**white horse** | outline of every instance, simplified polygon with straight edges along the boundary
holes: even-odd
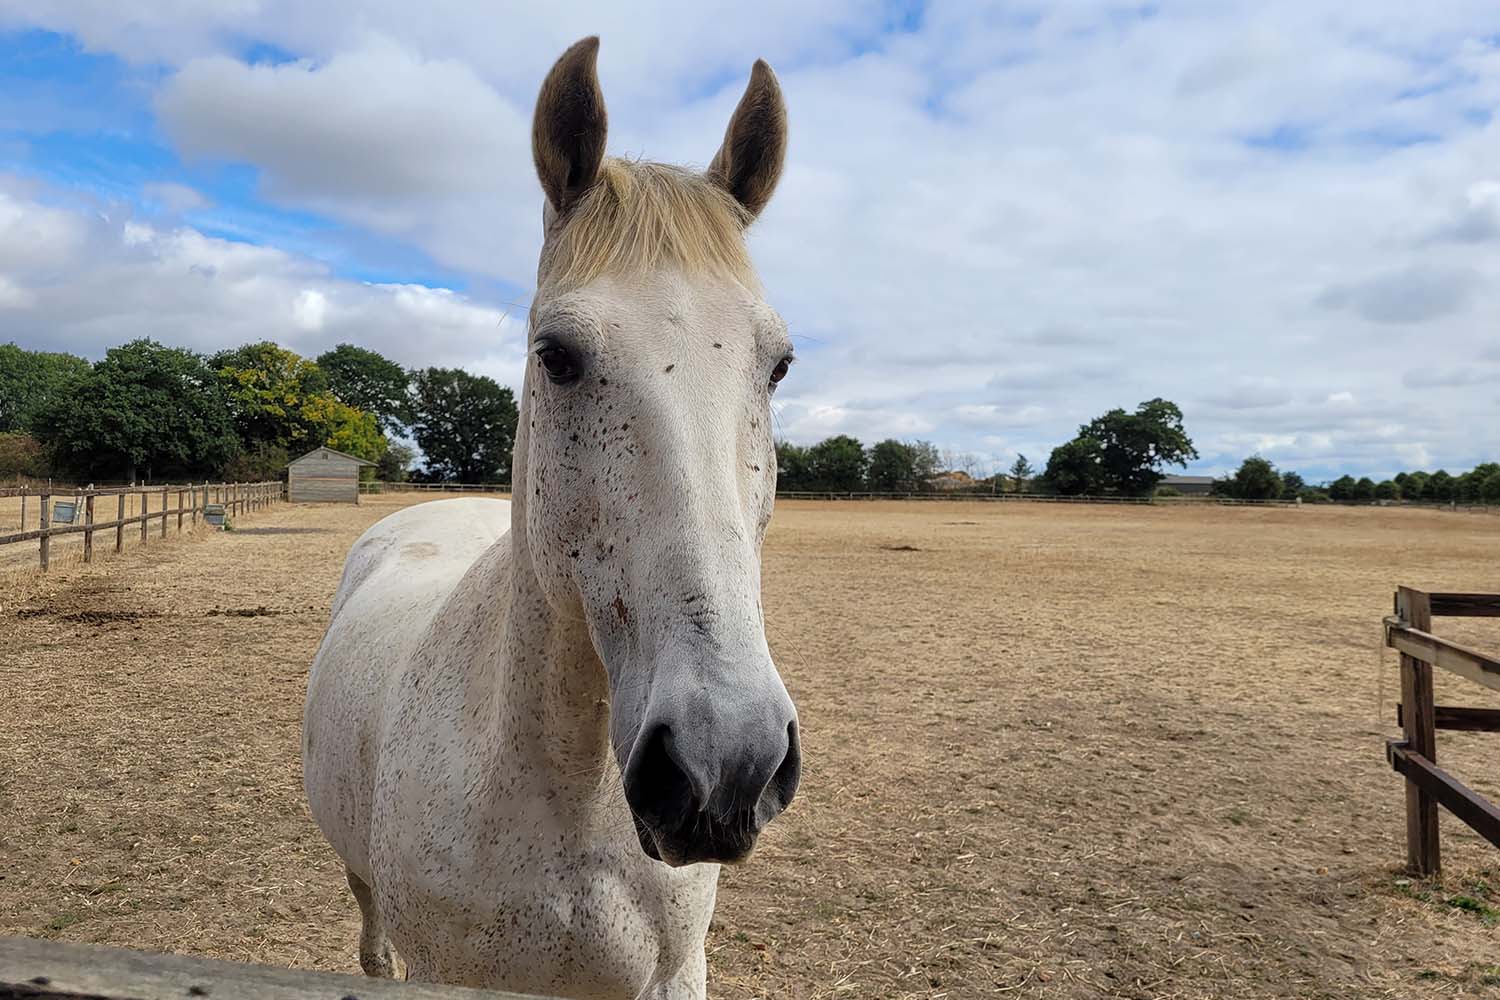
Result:
[[[343,861],[363,918],[360,963],[369,975],[392,976],[398,951],[413,979],[579,997],[703,998],[706,940],[720,865],[747,859],[759,831],[792,800],[801,767],[796,712],[768,652],[759,597],[760,547],[773,505],[775,473],[770,400],[791,359],[786,326],[764,302],[745,250],[744,229],[768,201],[785,159],[785,110],[772,70],[759,61],[708,172],[605,158],[606,114],[596,75],[597,38],[568,49],[540,89],[533,127],[534,160],[546,198],[544,236],[514,459],[512,501],[462,499],[420,504],[387,517],[364,534],[351,550],[308,685],[303,746],[306,789],[316,821]]]

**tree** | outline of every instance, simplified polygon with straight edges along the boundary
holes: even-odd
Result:
[[[917,486],[917,467],[915,450],[911,445],[892,439],[887,439],[876,444],[870,449],[866,474],[868,489],[877,492],[903,492],[914,491]]]
[[[914,473],[918,490],[924,491],[932,489],[931,480],[940,472],[940,458],[938,449],[930,442],[918,440],[912,443],[914,466]]]
[[[316,358],[316,365],[326,376],[330,390],[337,399],[349,406],[374,414],[382,432],[386,434],[401,433],[412,417],[408,373],[396,363],[373,351],[348,344],[340,344]]]
[[[35,419],[56,397],[67,393],[69,386],[89,373],[91,366],[86,360],[69,354],[27,351],[12,343],[0,344],[0,433],[35,431]]]
[[[380,481],[398,483],[407,480],[416,453],[413,448],[398,442],[390,442],[378,462],[376,472]]]
[[[1402,495],[1409,500],[1423,500],[1426,494],[1429,477],[1425,472],[1417,471],[1408,474],[1406,479],[1402,484]]]
[[[1306,483],[1301,475],[1293,471],[1288,471],[1281,474],[1282,484],[1282,499],[1291,500],[1299,498],[1306,488]]]
[[[816,490],[843,492],[855,492],[863,489],[867,462],[864,448],[858,440],[848,435],[840,435],[826,439],[808,449],[809,472]]]
[[[1500,466],[1482,480],[1480,498],[1487,504],[1500,503]]]
[[[1020,493],[1025,492],[1028,482],[1036,474],[1025,455],[1019,454],[1009,471],[1013,492]]]
[[[1356,483],[1352,476],[1346,474],[1331,483],[1328,490],[1330,499],[1340,502],[1346,502],[1354,499]]]
[[[811,484],[807,448],[786,442],[776,442],[777,477],[776,486],[778,491],[788,491],[792,492],[810,490]]]
[[[328,394],[328,380],[316,364],[271,342],[261,342],[214,354],[208,362],[218,373],[228,395],[237,431],[247,451],[262,443],[300,454],[323,443],[315,414],[305,412],[306,405],[312,397]]]
[[[1392,480],[1385,480],[1375,484],[1374,490],[1374,498],[1378,500],[1394,500],[1400,498],[1400,487]]]
[[[1372,501],[1375,497],[1375,482],[1368,477],[1362,477],[1354,485],[1352,497],[1355,501],[1364,502]]]
[[[1130,495],[1149,495],[1162,477],[1161,467],[1168,465],[1182,466],[1199,456],[1184,430],[1182,412],[1173,402],[1158,398],[1141,403],[1133,414],[1117,407],[1080,428],[1076,441],[1085,439],[1097,443],[1098,482],[1091,485],[1091,490],[1103,488]],[[1074,449],[1068,453],[1078,460],[1086,454],[1086,449]]]
[[[50,477],[51,471],[42,442],[31,435],[17,432],[13,433],[0,433],[0,479],[10,480],[19,477],[38,479]]]
[[[1241,499],[1274,499],[1280,497],[1285,485],[1270,461],[1257,454],[1245,459],[1228,484],[1231,496]]]
[[[428,368],[413,373],[412,434],[424,454],[426,473],[442,480],[474,483],[506,481],[509,477],[518,413],[511,391],[488,377],[473,375],[459,369]]]
[[[56,464],[87,478],[136,478],[175,475],[214,475],[240,450],[223,387],[201,357],[184,349],[168,348],[149,340],[138,340],[113,349],[82,378],[72,382],[70,391],[49,401],[37,424]]]
[[[1052,490],[1063,495],[1083,495],[1099,493],[1103,488],[1104,479],[1103,458],[1103,446],[1095,439],[1084,435],[1053,449],[1044,473],[1044,478]]]
[[[1443,469],[1432,473],[1428,480],[1424,492],[1424,498],[1435,502],[1446,503],[1454,499],[1456,485],[1453,477]]]

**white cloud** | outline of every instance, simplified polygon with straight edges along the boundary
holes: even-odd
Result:
[[[783,432],[803,440],[837,432],[933,437],[942,446],[1041,456],[1102,410],[1161,395],[1181,403],[1207,465],[1230,465],[1262,445],[1280,462],[1377,471],[1418,453],[1452,466],[1500,452],[1491,388],[1462,372],[1497,352],[1500,124],[1483,113],[1500,105],[1500,24],[1490,0],[1415,6],[1396,0],[1333,7],[1292,1],[1146,8],[1122,3],[928,4],[914,29],[880,36],[888,13],[864,3],[527,5],[446,0],[421,8],[383,3],[130,4],[100,0],[0,0],[0,22],[74,30],[88,46],[170,68],[155,103],[165,132],[188,157],[242,161],[257,167],[265,199],[416,250],[489,286],[529,287],[539,236],[540,198],[527,152],[529,107],[546,64],[573,38],[598,30],[614,151],[702,164],[711,156],[752,58],[766,55],[778,68],[790,103],[792,142],[783,187],[751,239],[768,286],[796,336],[801,360],[780,394]],[[360,321],[404,351],[393,325],[454,323],[453,302],[466,317],[497,315],[478,300],[339,282],[298,255],[213,242],[161,224],[134,250],[114,225],[34,199],[18,223],[0,200],[0,274],[76,335],[158,328],[232,341],[243,331],[313,341],[354,334]],[[516,358],[479,336],[438,338],[435,349],[499,373]],[[159,317],[116,272],[165,285],[192,323]],[[282,47],[300,61],[249,66],[235,54],[251,39]],[[325,296],[314,331],[295,305],[304,289]],[[53,294],[59,270],[79,273],[79,301]]]

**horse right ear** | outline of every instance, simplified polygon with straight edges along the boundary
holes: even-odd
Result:
[[[532,140],[534,160],[541,185],[553,210],[560,215],[565,214],[596,181],[604,153],[607,131],[607,117],[596,69],[599,38],[593,35],[574,44],[556,62],[541,87],[534,114]]]

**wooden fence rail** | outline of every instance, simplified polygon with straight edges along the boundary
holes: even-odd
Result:
[[[1500,710],[1435,705],[1432,667],[1441,668],[1500,692],[1500,659],[1432,634],[1432,616],[1471,617],[1500,617],[1500,594],[1429,593],[1403,587],[1395,593],[1394,614],[1384,620],[1386,645],[1399,651],[1402,693],[1396,716],[1404,737],[1387,741],[1386,755],[1391,766],[1405,777],[1408,869],[1423,877],[1440,873],[1441,861],[1437,807],[1441,804],[1495,846],[1500,847],[1500,810],[1437,765],[1436,736],[1437,729],[1500,732]]]
[[[189,1000],[206,997],[210,1000],[484,1000],[546,1000],[509,993],[373,979],[336,973],[287,969],[216,960],[33,939],[0,937],[0,1000]]]
[[[83,534],[83,561],[92,562],[95,533],[114,529],[114,551],[123,550],[126,526],[139,524],[139,542],[147,544],[151,523],[159,521],[159,537],[167,537],[169,524],[174,517],[179,534],[188,518],[194,526],[209,507],[221,507],[226,516],[232,517],[267,508],[284,497],[284,487],[280,481],[248,483],[210,483],[68,490],[0,489],[0,498],[21,497],[21,530],[0,536],[0,546],[38,540],[40,569],[48,570],[51,560],[51,539],[60,535]],[[97,521],[98,498],[117,497],[116,516],[113,520]],[[37,529],[25,528],[25,502],[35,496],[38,506]],[[126,517],[126,497],[139,496],[140,513]],[[69,513],[66,522],[54,517],[60,506]],[[150,508],[159,500],[156,511]]]

